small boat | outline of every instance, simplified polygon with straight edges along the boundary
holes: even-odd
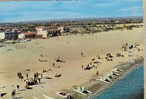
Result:
[[[123,70],[117,68],[117,71],[122,72]]]
[[[106,83],[109,83],[111,81],[105,78],[101,77],[102,78],[95,79]],[[106,80],[105,81],[105,79],[106,79]]]
[[[112,81],[108,76],[107,78],[106,76],[105,81],[112,82]]]
[[[114,72],[112,72],[114,76],[119,76],[121,74],[117,74],[119,73],[112,71]]]
[[[120,74],[120,72],[116,71],[112,71],[112,74],[115,76],[119,76]]]
[[[112,80],[107,76],[102,79],[107,82],[112,82]]]
[[[63,91],[55,93],[60,96],[60,97],[67,98],[67,93]]]
[[[106,78],[106,79],[103,80],[106,82],[112,82],[110,80]]]
[[[83,87],[75,87],[77,88],[73,88],[73,92],[74,91],[83,95],[87,95],[93,93],[91,91],[87,90]]]
[[[111,74],[109,74],[107,75],[109,79],[113,79],[113,75]]]

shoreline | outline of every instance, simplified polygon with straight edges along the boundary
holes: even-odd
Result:
[[[88,95],[89,96],[83,96],[73,92],[73,97],[76,97],[72,99],[90,99],[92,97],[97,97],[106,90],[111,87],[126,76],[134,70],[142,66],[143,66],[144,62],[144,59],[140,59],[138,63],[135,63],[135,61],[131,63],[129,63],[122,65],[124,66],[123,69],[124,67],[129,69],[126,70],[126,69],[122,71],[122,72],[119,77],[110,83],[107,84],[107,83],[95,81],[94,85],[93,83],[92,85],[91,83],[87,85],[91,86],[88,88],[87,86],[86,89],[92,92],[92,90],[96,91],[94,92],[93,93]],[[96,89],[95,86],[98,86],[99,83],[102,83],[100,87],[101,88]],[[119,66],[122,64],[118,65],[118,67],[115,67],[121,69],[123,68]],[[93,87],[95,88],[90,88]],[[54,98],[57,99],[59,98]]]
[[[142,66],[144,64],[142,63],[138,64],[133,65],[130,69],[129,67],[129,70],[125,71],[125,73],[119,77],[120,78],[114,81],[106,87],[104,88],[99,92],[98,93],[98,94],[95,93],[97,97],[99,95],[106,90],[115,84],[119,82],[117,81],[119,81],[125,77],[130,73],[136,69]]]
[[[134,66],[123,75],[123,77],[121,77],[121,79],[116,82],[113,83],[110,87],[103,90],[104,91],[100,93],[96,96],[94,97],[100,98],[105,96],[106,97],[108,96],[112,98],[113,97],[119,97],[121,99],[123,98],[118,96],[121,94],[124,95],[123,93],[131,93],[131,91],[129,90],[133,89],[132,85],[133,86],[134,86],[137,88],[144,88],[142,87],[143,83],[143,82],[135,84],[134,83],[134,79],[135,81],[135,82],[139,82],[139,80],[137,81],[136,79],[138,78],[132,77],[132,75],[136,75],[137,73],[139,74],[143,74],[143,73],[139,71],[144,69],[141,68],[144,68],[144,64],[136,64],[138,65]],[[115,92],[115,90],[117,90],[116,92],[118,93],[113,93],[111,96],[109,92]],[[141,87],[136,86],[136,85],[139,85],[140,83]],[[138,90],[136,88],[135,91],[133,92],[137,92]],[[144,79],[142,78],[144,77],[140,78],[138,79]],[[124,96],[125,98],[123,99],[126,99],[126,96]],[[128,87],[128,85],[130,86],[132,87]],[[114,98],[112,99],[116,99],[118,98]],[[131,77],[128,79],[126,78]],[[118,92],[122,91],[121,92],[121,93]],[[132,95],[130,94],[129,94],[130,96]],[[144,98],[139,98],[142,99]],[[132,97],[131,99],[133,99]],[[129,80],[130,79],[132,80]],[[126,91],[128,92],[125,92]]]

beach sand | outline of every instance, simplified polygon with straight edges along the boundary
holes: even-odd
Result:
[[[105,75],[110,71],[118,64],[131,60],[139,56],[143,56],[143,51],[138,52],[135,48],[132,52],[133,56],[129,58],[128,56],[128,52],[122,52],[126,56],[122,58],[113,58],[113,61],[110,62],[105,60],[104,58],[107,53],[112,53],[114,56],[116,52],[121,52],[121,46],[126,43],[132,44],[137,41],[140,45],[141,43],[140,48],[143,49],[144,47],[144,32],[143,28],[139,28],[128,31],[129,30],[119,31],[114,31],[104,32],[93,34],[87,34],[81,35],[81,34],[65,36],[55,37],[48,39],[36,39],[29,42],[13,44],[11,45],[7,45],[4,47],[0,48],[0,61],[1,59],[0,66],[0,92],[10,92],[14,89],[16,89],[16,85],[20,83],[20,89],[24,89],[24,83],[20,80],[19,80],[17,76],[17,72],[22,72],[24,75],[26,72],[26,68],[31,70],[29,73],[30,75],[35,72],[41,72],[45,69],[51,68],[53,70],[45,74],[54,79],[43,79],[41,84],[35,86],[30,90],[26,90],[19,91],[18,97],[22,97],[25,99],[33,99],[32,96],[38,97],[38,99],[44,99],[42,94],[46,94],[47,96],[54,97],[56,96],[56,92],[65,89],[71,88],[75,85],[79,85],[83,84],[87,82],[95,75],[97,71],[99,71],[99,76]],[[82,69],[81,65],[86,65],[90,62],[93,57],[98,56],[96,55],[100,55],[103,59],[100,59],[101,63],[97,67],[97,69],[93,69],[86,71]],[[52,64],[58,56],[64,57],[65,63],[57,63],[53,68]],[[57,73],[62,73],[62,77],[57,78],[53,76]],[[11,99],[11,95],[6,95],[4,99]],[[85,52],[84,53],[84,57],[81,56],[81,51]],[[40,62],[39,60],[45,60],[45,62]]]

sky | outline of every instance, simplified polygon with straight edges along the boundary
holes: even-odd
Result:
[[[98,17],[96,18],[107,17],[116,17],[135,16],[143,16],[143,6],[142,0],[53,0],[43,1],[40,0],[36,1],[4,1],[0,2],[0,23],[9,22],[31,21],[42,20],[51,20],[65,18],[93,18]]]

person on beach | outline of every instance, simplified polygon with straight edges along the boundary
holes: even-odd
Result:
[[[38,81],[40,84],[41,82],[41,78],[39,76]]]
[[[89,65],[92,65],[93,63],[94,62],[90,62]]]
[[[95,57],[97,57],[97,59],[101,59],[101,57],[99,55]]]
[[[13,90],[11,94],[13,98],[16,94],[16,90]]]
[[[97,69],[97,66],[93,65],[92,67],[96,69]]]
[[[105,59],[108,61],[112,61],[113,59],[112,60],[113,57],[111,53],[107,53]]]
[[[83,69],[86,70],[90,70],[92,67],[91,68],[89,64]]]
[[[41,83],[40,82],[40,80],[39,75],[41,75],[37,72],[35,73],[34,74],[34,80],[35,84]]]
[[[40,72],[41,80],[43,78],[43,74],[41,73]]]
[[[137,49],[139,53],[141,50],[139,47],[138,49]]]
[[[55,67],[55,63],[53,61],[52,66]]]
[[[81,56],[84,57],[84,53],[82,49],[81,52]]]
[[[125,51],[127,51],[128,47],[128,43],[126,43],[126,44],[122,46],[122,49]]]
[[[43,69],[43,73],[47,72],[47,70],[45,69]]]
[[[37,78],[39,77],[39,73],[37,71],[35,74],[36,79]],[[46,70],[45,69],[45,71],[46,71]]]
[[[21,72],[18,72],[17,75],[19,79],[23,80],[24,77],[23,76]]]
[[[106,56],[110,58],[114,57],[112,56],[111,53],[107,53]]]
[[[48,71],[52,71],[51,67],[50,69],[49,67]]]
[[[84,70],[84,65],[80,66],[82,67],[82,70]]]
[[[116,57],[124,57],[124,55],[119,52],[117,54],[116,52]]]
[[[26,73],[26,79],[28,79],[28,73]]]
[[[33,88],[29,86],[27,81],[25,87],[27,89],[31,89]]]
[[[16,86],[19,91],[20,86],[18,85]]]
[[[95,58],[92,58],[92,61],[95,61]]]
[[[99,75],[99,71],[97,71],[96,73],[97,77]]]

